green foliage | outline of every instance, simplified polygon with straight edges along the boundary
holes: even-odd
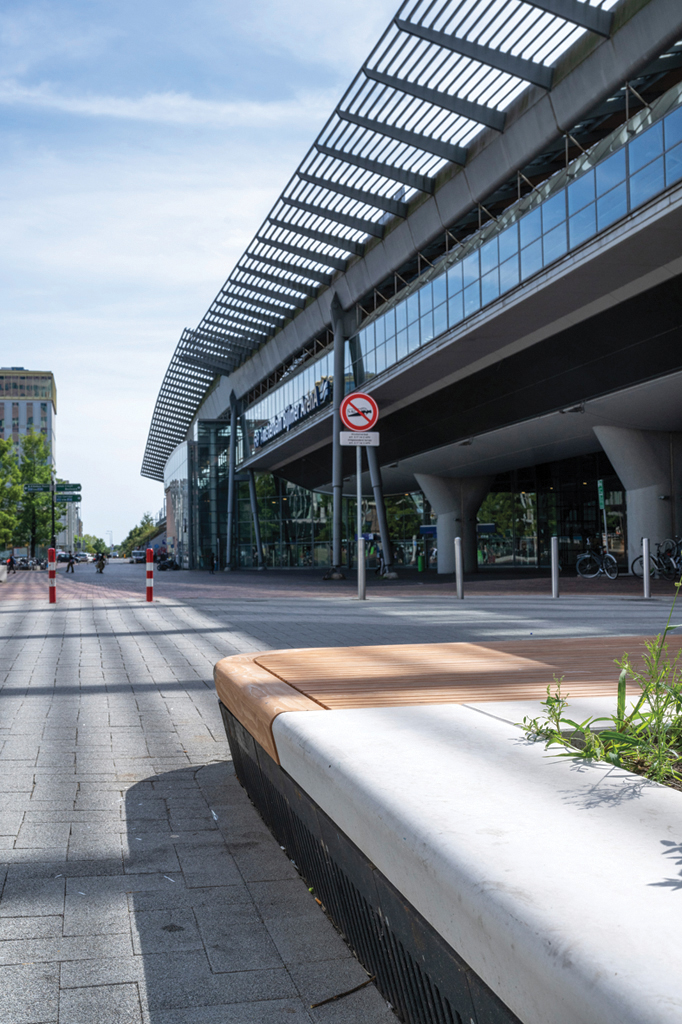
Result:
[[[83,534],[81,541],[81,550],[90,553],[95,553],[109,550],[108,546],[104,540],[93,535],[87,534]]]
[[[142,518],[139,525],[133,528],[117,548],[123,557],[128,557],[132,550],[146,547],[149,540],[153,537],[156,532],[157,528],[152,517],[149,513],[145,513]],[[102,543],[103,546],[97,550],[107,550],[107,546]]]
[[[673,657],[668,651],[667,634],[680,626],[670,624],[682,581],[676,583],[676,595],[663,633],[645,643],[644,665],[642,670],[635,667],[627,652],[616,664],[620,669],[616,713],[610,717],[589,718],[580,724],[563,715],[568,706],[568,696],[561,695],[561,680],[555,680],[556,692],[547,687],[547,698],[543,703],[547,713],[544,719],[525,719],[520,724],[529,739],[544,739],[547,746],[559,746],[565,749],[559,756],[604,761],[629,770],[660,783],[682,789],[682,650]],[[641,691],[632,708],[627,709],[626,688],[628,679],[634,680]],[[598,723],[609,723],[606,727],[594,728]]]
[[[22,490],[15,531],[14,541],[16,545],[29,547],[31,555],[35,554],[36,544],[50,544],[52,536],[51,494],[45,493],[27,494],[23,492],[23,484],[50,484],[52,477],[52,468],[50,458],[50,445],[45,437],[31,428],[20,440],[20,454],[19,467]],[[61,509],[57,506],[55,512],[55,533],[59,533],[63,525]]]
[[[20,472],[12,439],[0,440],[0,548],[5,548],[10,546],[17,527],[18,515],[17,507],[22,495],[22,489],[20,483]]]

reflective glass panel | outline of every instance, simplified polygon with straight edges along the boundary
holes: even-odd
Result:
[[[396,360],[396,344],[395,337],[391,335],[391,338],[387,341],[385,346],[386,352],[386,365],[390,366],[394,364]]]
[[[539,240],[521,251],[521,276],[525,279],[542,268],[542,242]]]
[[[655,124],[629,143],[629,169],[631,175],[647,164],[662,153],[663,147],[663,137],[662,122]]]
[[[562,224],[557,227],[543,236],[543,244],[544,260],[545,264],[549,263],[562,256],[567,252],[567,238],[566,225]]]
[[[434,337],[436,337],[443,333],[447,330],[448,323],[447,318],[447,303],[443,303],[439,306],[435,308],[433,315],[434,319]]]
[[[377,373],[381,373],[387,366],[387,360],[386,345],[379,345],[376,350],[375,368]]]
[[[539,237],[541,233],[541,210],[538,208],[533,211],[522,218],[519,224],[520,232],[520,243],[522,248],[524,247]]]
[[[669,185],[682,179],[682,145],[678,145],[666,154],[666,184]]]
[[[375,338],[377,346],[381,344],[385,341],[385,323],[384,319],[380,317],[375,322]]]
[[[464,315],[469,316],[476,312],[480,307],[480,283],[478,280],[464,289]]]
[[[408,326],[408,350],[411,352],[418,348],[420,344],[420,325],[419,321],[416,321]]]
[[[465,258],[462,262],[463,283],[465,287],[479,278],[479,251],[476,251]]]
[[[457,263],[450,268],[447,273],[448,285],[448,291],[449,295],[453,295],[462,288],[462,268],[461,263]]]
[[[424,344],[429,341],[434,337],[433,318],[433,313],[430,311],[421,317],[421,343]]]
[[[625,180],[626,174],[626,168],[625,149],[623,148],[595,167],[596,181],[596,190],[598,196],[602,195],[616,185]]]
[[[407,330],[403,329],[398,334],[396,340],[396,351],[397,359],[400,360],[404,358],[408,353]]]
[[[432,286],[430,282],[424,286],[419,290],[420,316],[432,309],[433,300],[432,297]]]
[[[448,315],[450,327],[460,322],[463,318],[463,293],[460,291],[448,300]]]
[[[434,307],[439,306],[447,298],[447,279],[445,274],[442,274],[435,278],[432,283],[433,295],[433,303]]]
[[[634,208],[644,202],[663,189],[664,185],[664,171],[662,158],[658,158],[630,178],[630,194],[631,208]]]
[[[542,211],[542,222],[543,232],[550,231],[566,219],[566,200],[565,191],[563,190],[556,195],[546,200],[541,207]]]
[[[385,336],[388,338],[395,334],[395,310],[391,309],[380,319],[384,319],[385,327]]]
[[[497,267],[481,278],[482,305],[485,305],[495,300],[499,294],[499,272]]]
[[[505,261],[518,251],[518,224],[515,224],[501,233],[498,240],[499,244],[499,257],[501,262]]]
[[[412,323],[419,318],[419,292],[416,292],[409,296],[406,303],[407,307],[407,317],[408,325]]]
[[[405,302],[401,302],[394,307],[396,320],[396,330],[399,331],[405,328],[407,324],[407,311]]]
[[[598,229],[601,230],[608,226],[627,213],[627,191],[626,184],[622,183],[597,201],[597,213]]]
[[[516,286],[519,282],[519,261],[518,256],[514,256],[500,265],[500,291],[503,293]]]
[[[569,185],[567,189],[569,214],[573,214],[595,199],[595,179],[594,172],[590,171]]]

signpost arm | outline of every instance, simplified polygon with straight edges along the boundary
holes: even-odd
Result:
[[[338,296],[335,294],[332,300],[331,313],[334,336],[333,377],[332,456],[332,484],[333,506],[332,513],[333,527],[332,564],[332,578],[342,578],[340,571],[342,556],[342,497],[343,477],[342,450],[339,437],[341,428],[340,407],[344,395],[345,359],[345,346],[343,312]]]

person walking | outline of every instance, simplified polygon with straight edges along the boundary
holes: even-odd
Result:
[[[211,552],[209,559],[209,570],[210,574],[215,574],[216,561],[214,552]]]
[[[7,560],[8,573],[16,573],[16,561],[13,555],[10,555]]]
[[[96,564],[97,566],[97,572],[102,574],[106,565],[106,560],[105,555],[103,552],[98,555],[98,559]]]
[[[69,570],[72,574],[74,573],[75,559],[71,551],[69,551],[66,571],[68,574]]]

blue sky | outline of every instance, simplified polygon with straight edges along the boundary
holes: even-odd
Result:
[[[348,83],[397,7],[397,0],[324,0],[158,2],[154,0],[64,0],[45,2],[3,0],[0,19],[0,364],[55,371],[58,386],[57,457],[59,475],[82,482],[85,531],[120,540],[145,511],[155,512],[162,505],[162,487],[138,475],[148,427],[160,381],[182,329],[197,323]]]

